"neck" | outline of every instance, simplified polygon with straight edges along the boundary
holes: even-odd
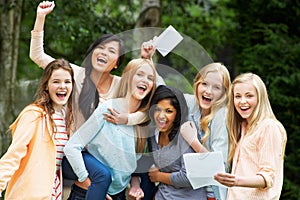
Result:
[[[100,94],[104,94],[108,92],[111,86],[111,84],[113,79],[113,75],[112,75],[108,72],[101,73],[101,74],[92,72],[91,75],[90,75],[93,82],[97,88],[98,93]]]
[[[137,100],[137,99],[131,96],[126,98],[128,98],[129,106],[128,104],[129,113],[131,113],[136,112],[139,108],[141,104],[141,100]]]
[[[132,113],[137,112],[138,108],[139,109],[141,102],[140,100],[135,100],[137,99],[130,97],[128,94],[126,97],[122,98],[119,99],[119,104],[120,104],[119,106],[121,110],[122,108],[122,112],[128,113]]]
[[[168,145],[170,141],[169,140],[169,136],[168,138],[169,133],[165,132],[159,132],[159,136],[158,143],[161,147],[166,146]]]

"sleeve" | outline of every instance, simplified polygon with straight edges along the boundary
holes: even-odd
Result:
[[[138,112],[128,114],[128,120],[127,124],[128,126],[140,124],[147,121],[149,118],[146,112],[136,111]]]
[[[228,150],[228,131],[226,123],[227,110],[226,108],[222,108],[217,111],[217,112],[211,123],[210,128],[211,133],[210,138],[209,140],[211,144],[209,145],[212,152],[216,152],[219,151],[221,152],[223,157],[223,161],[225,165],[226,170],[226,172],[228,168],[227,164]]]
[[[180,171],[174,172],[171,173],[170,179],[173,186],[177,188],[186,187],[191,187],[191,185],[186,175],[186,169],[184,163],[182,155],[181,158],[181,163],[182,169],[181,167]]]
[[[181,136],[181,134],[179,134],[178,137],[178,144],[180,149],[181,155],[180,160],[181,158],[181,168],[179,171],[173,172],[171,174],[170,179],[173,186],[177,188],[187,187],[191,187],[191,185],[188,179],[186,174],[186,170],[183,158],[183,153],[190,153],[194,152],[189,146],[186,142]]]
[[[28,146],[37,130],[39,126],[38,125],[40,116],[40,113],[33,111],[25,111],[16,122],[16,128],[13,135],[12,142],[7,151],[0,160],[0,191],[3,191],[13,175],[19,167],[22,159],[26,156],[28,150]]]
[[[199,109],[195,95],[189,94],[184,94],[185,99],[188,106],[189,120],[192,120],[191,115],[197,112],[198,109],[199,111]]]
[[[44,69],[48,64],[54,60],[54,58],[48,55],[44,52],[43,42],[44,38],[44,31],[39,32],[35,31],[31,31],[31,35],[30,50],[30,55],[29,55],[32,61],[34,62],[40,67]]]
[[[275,122],[271,122],[266,125],[263,129],[260,134],[261,136],[259,143],[259,172],[256,174],[263,176],[265,180],[266,184],[266,188],[269,188],[273,186],[276,170],[277,172],[282,165],[284,148],[285,146],[285,139],[284,139],[280,128]]]
[[[156,83],[156,87],[160,86],[161,85],[166,85],[164,80],[157,72],[156,75],[157,78]]]
[[[78,178],[78,182],[83,182],[88,176],[88,172],[85,166],[81,151],[83,150],[86,145],[90,143],[97,134],[100,134],[101,130],[103,126],[104,122],[102,114],[105,111],[101,108],[103,104],[98,107],[97,108],[89,118],[74,134],[69,140],[64,148],[64,152],[71,166]]]

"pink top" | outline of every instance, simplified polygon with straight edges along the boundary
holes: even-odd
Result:
[[[284,151],[287,138],[286,137],[286,133],[282,125],[278,121],[271,119],[265,119],[259,123],[252,134],[242,135],[234,155],[232,169],[232,173],[241,176],[254,176],[258,174],[264,177],[267,187],[262,189],[257,188],[235,187],[228,188],[228,193],[227,200],[253,199],[258,200],[274,200],[280,198],[283,182],[283,173]]]

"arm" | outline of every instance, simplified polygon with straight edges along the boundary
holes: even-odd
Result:
[[[16,171],[18,170],[22,159],[26,156],[28,150],[28,146],[37,130],[38,124],[41,118],[40,113],[32,111],[26,111],[21,114],[12,126],[17,126],[13,133],[12,142],[7,151],[3,156],[0,161],[0,194],[5,189],[7,184]]]
[[[154,182],[159,182],[164,183],[170,185],[172,185],[171,180],[171,173],[163,172],[161,172],[157,167],[153,167],[149,169],[149,176],[151,181]]]
[[[185,141],[190,145],[195,152],[200,153],[204,153],[209,151],[202,145],[198,139],[197,134],[198,136],[197,130],[194,123],[192,121],[188,121],[181,125],[180,132]]]
[[[85,166],[83,158],[81,152],[85,147],[97,134],[101,134],[100,131],[103,126],[104,123],[102,119],[102,114],[101,105],[97,108],[89,118],[75,133],[69,140],[64,148],[64,152],[69,162],[78,178],[78,182],[82,182],[86,180],[88,176],[88,172]]]
[[[148,41],[142,43],[141,48],[141,58],[150,59],[153,63],[153,59],[152,58],[156,50],[155,46],[153,45],[154,41],[157,37],[155,36],[154,38]],[[165,83],[162,77],[156,72],[156,78],[157,76],[156,84],[157,86],[161,85],[165,85]]]
[[[206,145],[210,148],[210,151],[215,152],[219,151],[222,152],[223,160],[224,163],[226,168],[227,169],[228,145],[228,132],[226,122],[227,110],[225,107],[218,110],[211,122],[210,129],[211,133],[210,134],[210,144]]]
[[[233,174],[225,173],[217,173],[214,177],[215,180],[224,185],[230,187],[237,186],[242,187],[261,188],[265,188],[266,186],[263,176],[259,175],[252,176],[248,177],[244,176],[237,176]]]
[[[128,198],[131,199],[135,200],[139,200],[144,197],[144,193],[140,186],[140,180],[138,176],[133,176],[131,177],[130,188],[128,192]]]
[[[186,171],[184,163],[183,158],[181,158],[181,167],[182,167],[179,171],[171,172],[164,172],[160,171],[157,167],[150,168],[149,173],[150,180],[153,182],[159,182],[170,185],[174,185],[173,186],[178,188],[183,187],[191,187],[191,185],[186,175]]]
[[[138,111],[134,113],[121,113],[119,112],[115,109],[108,108],[108,111],[111,113],[103,113],[104,116],[107,121],[114,124],[125,124],[129,126],[134,125],[140,124],[147,121],[149,119],[147,114],[144,112]]]
[[[50,56],[46,54],[45,54],[43,46],[44,32],[43,33],[46,15],[52,12],[55,6],[54,2],[50,2],[46,1],[40,3],[37,9],[36,22],[35,20],[34,28],[31,32],[30,54],[30,56],[31,60],[35,62],[38,66],[44,69],[50,62],[54,60],[55,59]]]

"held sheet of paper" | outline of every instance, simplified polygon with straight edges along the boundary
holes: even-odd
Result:
[[[183,38],[177,30],[171,25],[169,25],[169,27],[164,30],[157,38],[154,42],[154,45],[161,54],[164,57],[174,49],[183,39]]]
[[[187,177],[192,185],[193,189],[197,189],[203,187],[203,186],[214,185],[226,187],[227,186],[222,185],[218,182],[214,180],[214,175],[219,172],[221,172],[225,173],[225,169],[223,161],[223,157],[221,152],[209,152],[207,153],[188,153],[183,155],[183,157],[187,173]]]

